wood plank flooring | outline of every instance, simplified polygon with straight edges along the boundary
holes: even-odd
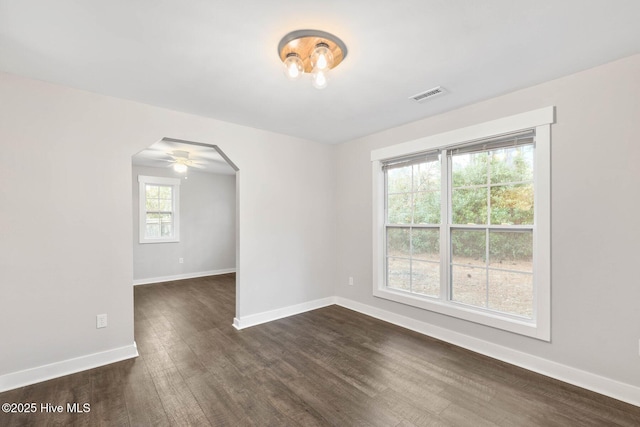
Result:
[[[337,306],[328,307],[240,331],[231,326],[235,308],[235,276],[225,275],[135,287],[135,335],[141,357],[0,394],[0,402],[31,402],[64,405],[70,402],[90,403],[90,413],[70,413],[0,414],[0,426],[76,425],[81,426],[253,426],[613,426],[640,426],[640,408],[630,405],[488,358]]]

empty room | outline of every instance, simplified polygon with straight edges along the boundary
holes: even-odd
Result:
[[[640,294],[638,260],[640,196],[640,2],[633,0],[553,0],[296,1],[24,1],[0,1],[0,425],[211,426],[640,426]]]

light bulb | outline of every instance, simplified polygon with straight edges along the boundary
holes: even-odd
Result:
[[[328,70],[323,70],[315,68],[312,73],[312,84],[315,88],[319,89],[323,89],[327,87],[327,76]]]
[[[333,60],[333,55],[327,43],[322,42],[317,44],[311,56],[311,62],[312,68],[316,68],[320,70],[327,70],[332,68],[334,59]]]
[[[174,171],[180,173],[184,173],[186,172],[188,168],[186,164],[180,163],[174,163],[173,167]]]
[[[297,80],[304,72],[303,62],[300,58],[297,53],[291,52],[287,54],[287,55],[284,61],[285,71],[285,75],[291,80]]]
[[[327,63],[326,56],[321,54],[321,55],[318,56],[318,59],[316,65],[319,69],[323,69],[327,68]]]

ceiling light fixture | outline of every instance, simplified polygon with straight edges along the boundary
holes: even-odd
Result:
[[[175,150],[168,154],[173,158],[172,162],[174,171],[178,173],[183,173],[187,172],[188,166],[192,163],[189,157],[189,152],[181,150]]]
[[[346,45],[337,37],[327,32],[316,30],[296,30],[283,37],[278,46],[278,54],[284,65],[285,75],[291,80],[297,80],[304,74],[311,74],[313,86],[319,89],[323,89],[327,86],[329,70],[333,69],[343,61],[347,54]]]
[[[186,164],[178,162],[175,162],[173,166],[174,171],[178,173],[184,173],[188,170],[188,166]]]

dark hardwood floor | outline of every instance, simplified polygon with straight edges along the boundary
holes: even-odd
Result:
[[[90,403],[90,411],[83,413],[0,414],[0,426],[57,425],[157,426],[170,425],[346,426],[359,425],[392,426],[640,426],[640,408],[620,402],[459,348],[337,306],[328,307],[240,331],[231,326],[235,308],[234,275],[212,277],[135,287],[135,335],[141,357],[0,394],[0,403],[29,402],[65,405],[70,402]]]

